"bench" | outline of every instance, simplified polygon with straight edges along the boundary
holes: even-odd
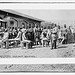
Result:
[[[17,38],[15,39],[10,39],[6,40],[6,47],[8,50],[9,46],[9,42],[14,42],[15,43],[15,47],[17,47],[17,41],[19,41],[21,40]]]

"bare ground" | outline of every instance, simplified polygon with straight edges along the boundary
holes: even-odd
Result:
[[[19,48],[21,47],[17,48],[13,48],[5,49],[0,49],[0,58],[52,58],[50,57],[55,58],[59,57],[57,58],[62,57],[75,57],[75,44],[69,44],[65,45],[59,45],[57,49],[52,49],[52,51],[50,47],[44,47],[38,46],[34,47],[31,49]]]

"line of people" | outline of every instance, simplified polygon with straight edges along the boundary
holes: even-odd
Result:
[[[65,24],[63,29],[62,30],[59,25],[58,27],[55,23],[54,25],[50,27],[51,26],[45,27],[42,26],[38,27],[39,26],[31,27],[26,27],[26,29],[23,25],[22,28],[13,28],[15,27],[11,28],[5,29],[2,28],[3,31],[0,32],[0,45],[6,44],[6,40],[11,39],[19,39],[19,41],[17,41],[17,44],[20,44],[21,47],[27,47],[32,48],[32,46],[38,45],[42,45],[43,47],[50,46],[51,46],[51,49],[54,49],[52,48],[56,49],[57,47],[57,43],[67,44],[68,43],[72,43],[74,41],[75,37],[74,38],[75,35],[70,28],[70,26],[68,30],[66,27],[66,26]],[[13,43],[10,43],[10,45],[14,45],[14,41]]]

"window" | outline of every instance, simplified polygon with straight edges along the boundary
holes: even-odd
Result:
[[[14,25],[14,21],[10,21],[10,25]]]

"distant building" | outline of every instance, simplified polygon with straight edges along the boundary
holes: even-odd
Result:
[[[0,10],[0,27],[6,27],[4,28],[11,27],[22,27],[22,23],[25,27],[34,27],[35,25],[40,26],[42,21],[43,21],[43,20],[32,17],[21,13],[17,12],[13,10]]]

